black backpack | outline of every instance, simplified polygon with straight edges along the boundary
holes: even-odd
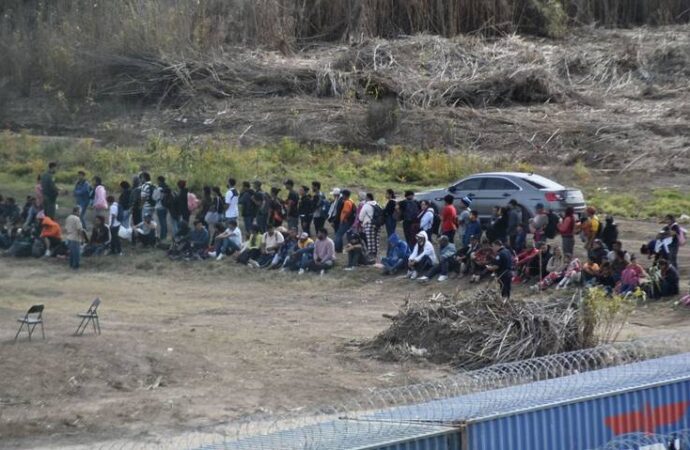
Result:
[[[163,187],[165,188],[161,188],[161,205],[167,209],[171,211],[174,206],[174,197],[172,191],[167,187]]]
[[[554,239],[557,234],[557,226],[559,222],[559,216],[552,212],[548,213],[548,222],[544,230],[544,234],[546,238],[550,239]]]
[[[376,204],[377,205],[373,205],[373,213],[372,222],[376,227],[380,227],[384,225],[385,223],[384,211],[382,207],[380,205]]]

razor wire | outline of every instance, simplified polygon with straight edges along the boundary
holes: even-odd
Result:
[[[633,433],[619,436],[602,447],[592,450],[690,450],[690,429],[684,429],[665,434]]]
[[[393,388],[371,389],[337,404],[312,409],[309,413],[296,414],[292,413],[253,416],[203,432],[153,439],[147,442],[116,441],[91,445],[83,448],[114,449],[178,449],[284,450],[303,449],[344,450],[379,442],[401,440],[439,431],[442,427],[451,427],[461,420],[490,416],[498,412],[514,412],[594,393],[610,393],[626,387],[690,376],[690,353],[683,353],[690,348],[688,339],[673,335],[650,339],[642,339],[497,365],[478,370],[458,373],[438,381],[419,383]]]

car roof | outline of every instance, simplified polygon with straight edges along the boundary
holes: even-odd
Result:
[[[512,177],[526,180],[530,180],[544,186],[545,189],[564,190],[564,186],[552,180],[538,174],[522,172],[486,172],[484,173],[479,173],[466,177],[471,178],[486,176],[497,176]]]

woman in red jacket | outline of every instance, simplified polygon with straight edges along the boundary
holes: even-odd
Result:
[[[573,208],[571,207],[566,208],[564,216],[557,226],[558,231],[562,239],[562,254],[574,255],[574,251],[575,237],[574,239],[576,221]]]

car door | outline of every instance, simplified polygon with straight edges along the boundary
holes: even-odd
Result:
[[[451,194],[457,199],[454,203],[456,206],[460,204],[460,199],[466,196],[472,200],[471,208],[475,210],[475,198],[479,195],[483,179],[482,177],[474,177],[462,180],[454,186],[453,186]]]
[[[520,187],[508,179],[503,177],[495,176],[483,178],[483,182],[476,198],[477,205],[476,208],[481,216],[491,216],[494,206],[507,206],[508,202],[520,191]]]

